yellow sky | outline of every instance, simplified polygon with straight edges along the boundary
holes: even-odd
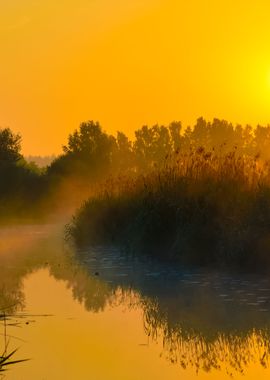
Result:
[[[8,126],[23,135],[23,153],[28,154],[43,154],[58,153],[69,135],[82,121],[90,119],[99,120],[107,131],[113,133],[117,130],[122,130],[131,136],[133,131],[144,124],[167,123],[175,119],[183,121],[184,125],[192,123],[201,115],[209,119],[216,117],[225,118],[233,122],[257,124],[270,122],[270,30],[269,26],[270,0],[218,0],[24,0],[0,0],[0,127]]]

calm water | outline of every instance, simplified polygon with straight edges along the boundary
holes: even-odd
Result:
[[[270,338],[270,279],[260,276],[229,275],[222,273],[195,271],[158,264],[147,259],[127,257],[115,249],[98,248],[75,252],[63,244],[63,231],[58,226],[26,226],[0,229],[0,308],[7,313],[6,338],[9,350],[19,348],[13,359],[30,359],[29,361],[11,366],[5,374],[5,379],[16,380],[82,380],[199,379],[243,379],[269,379]],[[2,351],[5,344],[4,327],[2,322],[0,339]]]

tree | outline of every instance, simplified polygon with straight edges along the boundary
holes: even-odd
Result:
[[[133,147],[134,152],[138,168],[144,170],[148,169],[152,169],[154,165],[158,165],[163,164],[166,157],[171,153],[172,149],[172,143],[169,128],[164,126],[155,125],[151,127],[145,126],[135,132],[135,136],[136,138]]]
[[[269,146],[270,144],[270,124],[265,127],[258,125],[256,129],[255,128],[254,136],[255,154],[259,153],[263,159],[269,160],[270,158]]]
[[[52,163],[48,170],[49,173],[53,173],[62,176],[84,177],[86,179],[94,179],[101,178],[108,174],[111,168],[112,160],[112,155],[117,143],[114,137],[105,133],[98,122],[90,121],[81,123],[80,128],[69,135],[67,145],[63,147],[63,154]]]
[[[15,134],[8,128],[4,128],[6,129],[0,129],[0,165],[2,166],[8,164],[16,164],[21,158],[22,160],[22,155],[20,154],[21,146],[21,137],[19,134]]]
[[[172,148],[175,153],[179,152],[181,148],[181,134],[182,126],[181,122],[179,122],[175,121],[171,123],[168,128],[169,128],[171,139]]]
[[[113,169],[115,173],[122,173],[128,171],[132,171],[134,168],[134,154],[132,148],[132,143],[126,135],[122,132],[117,131],[117,135],[116,140],[116,144],[112,157]]]

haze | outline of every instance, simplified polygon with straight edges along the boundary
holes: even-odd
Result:
[[[193,122],[201,115],[208,119],[215,117],[224,118],[235,123],[266,124],[270,121],[270,55],[269,46],[270,34],[269,23],[270,1],[201,1],[145,0],[141,1],[107,0],[23,0],[2,0],[0,6],[0,127],[8,126],[23,135],[23,154],[44,154],[59,153],[69,134],[83,121],[90,119],[99,120],[105,130],[112,133],[119,129],[131,136],[135,130],[144,124],[167,123],[173,120],[180,120],[186,125]]]

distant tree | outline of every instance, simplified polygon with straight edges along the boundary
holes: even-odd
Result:
[[[117,131],[117,135],[116,140],[116,144],[114,148],[112,157],[113,169],[117,174],[117,172],[121,172],[132,171],[134,168],[134,153],[132,147],[132,143],[126,135],[122,132]]]
[[[86,179],[93,179],[98,177],[102,177],[110,172],[112,161],[112,155],[116,145],[116,139],[112,136],[102,131],[101,125],[97,122],[90,121],[81,123],[81,124],[78,130],[68,136],[68,145],[63,146],[63,154],[53,161],[47,172],[61,175],[69,175],[77,177],[83,177]]]
[[[210,125],[209,131],[210,141],[210,146],[211,148],[216,147],[220,149],[223,153],[230,152],[234,147],[235,131],[233,125],[225,120],[222,120],[215,118],[214,119]]]
[[[194,148],[203,147],[207,150],[208,150],[210,144],[211,144],[209,140],[210,138],[209,134],[209,130],[211,127],[210,123],[206,123],[208,122],[203,118],[201,117],[199,118],[198,118],[196,123],[193,128],[191,135],[191,143]]]
[[[27,163],[21,153],[21,135],[12,132],[8,127],[4,129],[0,129],[0,212],[0,217],[12,211],[16,214],[23,212],[26,213],[30,205],[34,209],[34,203],[39,199],[43,193],[44,185],[44,181],[40,171],[36,166]]]
[[[170,135],[168,127],[156,125],[152,127],[153,133],[153,145],[152,150],[153,162],[157,164],[163,163],[166,157],[172,153],[172,148]]]
[[[237,149],[237,152],[240,154],[244,154],[245,146],[245,141],[244,134],[245,130],[242,126],[238,124],[233,130],[232,135],[232,139],[230,143],[231,149]]]
[[[257,153],[254,148],[254,137],[253,130],[252,126],[248,125],[246,125],[243,129],[242,137],[243,139],[243,153],[247,154],[248,155],[256,155]]]
[[[135,132],[135,136],[136,138],[133,145],[133,149],[135,157],[136,157],[137,167],[144,170],[151,169],[154,165],[158,165],[164,162],[165,158],[172,152],[172,143],[169,128],[164,126],[155,125],[151,127],[145,126]]]
[[[264,159],[269,160],[270,158],[270,124],[265,127],[258,125],[254,133],[254,150],[255,154],[260,154],[260,156]]]
[[[41,156],[37,156],[29,155],[30,156],[26,156],[25,159],[27,162],[32,164],[32,163],[36,164],[39,168],[44,168],[50,165],[56,158],[56,156],[54,155]]]
[[[182,152],[187,154],[192,146],[192,135],[193,131],[191,127],[189,125],[185,130],[182,137]]]
[[[18,134],[13,133],[9,128],[4,128],[6,129],[0,129],[0,165],[7,164],[16,164],[21,158],[22,160],[22,155],[20,154],[21,146],[21,136]]]
[[[135,131],[135,140],[133,146],[134,153],[136,158],[136,165],[141,168],[145,169],[151,164],[152,160],[151,149],[153,141],[153,131],[146,125],[139,129],[140,130]]]
[[[182,143],[182,138],[181,134],[182,126],[181,122],[180,122],[175,121],[171,123],[168,128],[169,128],[171,140],[171,145],[174,152],[180,152]]]

